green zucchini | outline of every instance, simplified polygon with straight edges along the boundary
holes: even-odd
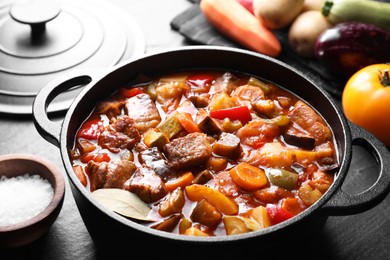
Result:
[[[275,185],[288,190],[292,190],[296,188],[298,180],[298,174],[286,170],[280,169],[268,169],[267,173],[269,181],[274,185]]]
[[[390,31],[390,3],[386,2],[382,2],[369,0],[326,0],[322,8],[322,13],[331,23],[336,24],[344,22],[348,22],[353,21],[371,24],[375,25],[385,30]]]

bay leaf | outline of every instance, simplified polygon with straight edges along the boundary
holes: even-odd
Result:
[[[148,221],[154,221],[147,216],[151,210],[149,206],[136,195],[126,190],[115,188],[105,188],[103,189],[97,189],[91,193],[93,197],[97,200],[103,205],[109,209],[123,216],[139,220]]]

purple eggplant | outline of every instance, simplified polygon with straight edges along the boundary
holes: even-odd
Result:
[[[360,69],[371,64],[390,62],[390,33],[381,29],[375,25],[358,22],[347,22],[338,24],[331,28],[326,30],[318,37],[315,48],[315,57],[326,67],[328,71],[337,76],[342,78],[347,79]]]

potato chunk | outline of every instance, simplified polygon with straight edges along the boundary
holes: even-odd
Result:
[[[238,204],[233,200],[227,197],[222,193],[207,186],[195,184],[192,185],[188,186],[185,189],[188,198],[193,201],[199,201],[205,198],[209,202],[224,214],[233,215],[237,214],[239,209]]]

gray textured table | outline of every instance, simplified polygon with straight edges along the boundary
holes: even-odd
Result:
[[[390,197],[388,196],[384,201],[374,208],[366,212],[350,216],[338,216],[330,217],[323,228],[314,234],[312,239],[313,243],[309,248],[302,245],[301,252],[293,252],[294,256],[299,258],[322,259],[390,259]],[[98,253],[79,214],[71,193],[68,182],[67,185],[65,201],[61,212],[57,220],[46,235],[37,241],[25,247],[9,250],[2,249],[0,253],[0,259],[96,259],[101,258]],[[151,0],[135,1],[111,0],[110,2],[119,6],[138,21],[145,35],[147,53],[190,44],[183,36],[171,29],[170,22],[175,16],[190,7],[191,3],[185,0]],[[59,149],[45,141],[37,132],[30,117],[23,118],[0,115],[0,154],[16,153],[20,152],[38,154],[56,163],[65,173],[62,163]],[[350,171],[343,187],[346,191],[353,193],[361,191],[368,187],[375,181],[378,170],[378,166],[365,150],[355,146]],[[61,121],[61,115],[53,119]],[[128,254],[130,259],[131,255],[128,249],[124,249]]]

